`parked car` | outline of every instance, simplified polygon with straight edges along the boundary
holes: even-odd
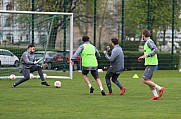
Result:
[[[19,61],[18,57],[11,52],[11,51],[3,49],[0,49],[0,67],[3,66],[13,66],[18,67],[19,65]]]
[[[54,67],[53,68],[52,64],[54,61],[53,62],[54,58],[54,55],[58,52],[54,51],[46,51],[46,54],[45,54],[45,51],[38,51],[34,52],[35,59],[36,61],[43,58],[44,57],[44,53],[45,55],[44,63],[43,61],[41,62],[40,63],[40,64],[45,63],[48,65],[47,68],[48,69],[53,69]]]
[[[46,51],[45,60],[44,63],[48,64],[47,69],[51,70],[49,69],[63,70],[67,70],[69,66],[70,63],[69,60],[70,55],[68,54],[70,54],[69,51],[67,51],[65,52],[66,54],[65,62],[64,59],[64,51]],[[74,62],[73,70],[79,70],[81,67],[81,58],[80,56],[76,58]],[[34,53],[35,59],[36,61],[44,57],[44,53],[45,53],[44,51],[37,51]],[[40,62],[41,65],[44,62]],[[72,52],[75,53],[75,52],[76,51]]]
[[[65,57],[66,55],[65,60],[64,62],[64,51],[58,51],[59,55],[58,58],[59,56],[58,60],[59,60],[61,64],[66,64],[66,68],[68,68],[70,63],[70,52],[68,51],[65,52]],[[73,70],[80,70],[81,68],[81,58],[79,55],[74,61]],[[73,51],[73,55],[75,52],[76,51]]]

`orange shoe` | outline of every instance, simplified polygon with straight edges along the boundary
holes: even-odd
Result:
[[[161,96],[162,96],[164,91],[164,87],[162,87],[160,91],[159,89],[159,98],[161,98]]]
[[[106,92],[106,95],[112,95],[114,93],[110,92]]]
[[[120,95],[124,95],[126,88],[124,87],[122,87],[120,94]]]
[[[161,98],[157,97],[154,96],[149,99],[151,100],[159,100]]]

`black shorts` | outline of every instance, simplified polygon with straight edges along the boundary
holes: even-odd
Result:
[[[94,78],[95,79],[99,78],[98,71],[97,70],[87,70],[83,68],[82,70],[82,74],[85,75],[87,75],[89,72],[90,71],[92,75]]]

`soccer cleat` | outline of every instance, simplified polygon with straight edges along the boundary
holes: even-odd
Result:
[[[105,96],[106,94],[103,89],[101,92],[102,96]]]
[[[93,93],[94,89],[92,86],[90,89],[90,93]]]
[[[110,92],[106,92],[106,95],[112,95],[114,93]]]
[[[46,81],[45,82],[41,82],[42,85],[50,86]]]
[[[16,87],[14,83],[11,87],[14,88]]]
[[[126,88],[124,87],[122,87],[120,94],[120,95],[124,95]]]
[[[159,98],[161,98],[161,96],[162,96],[164,91],[164,87],[162,87],[160,91],[159,89]]]
[[[154,96],[149,99],[151,100],[159,100],[161,98]]]

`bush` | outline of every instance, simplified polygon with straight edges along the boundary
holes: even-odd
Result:
[[[138,51],[140,43],[140,41],[131,41],[125,40],[124,42],[124,46],[123,50],[126,51]],[[121,47],[121,44],[120,45]]]
[[[180,58],[179,54],[175,53],[173,56],[173,63],[172,61],[172,57],[170,53],[158,53],[158,57],[159,61],[158,68],[160,70],[177,70],[179,67],[180,62]],[[124,60],[125,70],[143,70],[145,69],[144,62],[145,61],[139,62],[137,60],[137,58],[142,55],[144,54],[142,52],[132,51],[125,51],[124,54],[125,56]],[[105,57],[103,53],[101,52],[100,51],[101,57],[98,61],[99,63],[99,67],[97,68],[100,68],[104,70],[106,70],[109,67],[110,63]],[[107,68],[105,68],[106,66]]]

